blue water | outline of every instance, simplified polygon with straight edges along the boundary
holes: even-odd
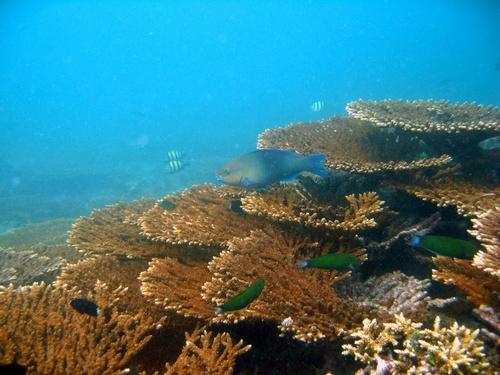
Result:
[[[454,101],[473,101],[500,105],[500,70],[495,68],[500,60],[500,1],[365,1],[69,1],[4,1],[0,4],[0,229],[56,217],[70,217],[88,213],[91,208],[122,199],[132,199],[142,196],[158,197],[168,192],[203,182],[212,182],[215,169],[229,159],[254,148],[258,133],[270,127],[342,114],[346,103],[354,99],[416,98],[442,98]],[[165,172],[167,150],[181,150],[189,157],[189,165],[174,175]],[[309,105],[319,100],[326,104],[321,112],[312,112]]]

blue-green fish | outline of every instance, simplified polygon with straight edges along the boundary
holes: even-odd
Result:
[[[300,268],[318,268],[332,270],[336,269],[339,270],[348,270],[360,264],[361,264],[361,260],[353,255],[346,253],[331,253],[323,255],[310,259],[297,262]]]
[[[324,177],[328,174],[325,167],[326,155],[322,154],[315,154],[304,156],[292,151],[275,149],[268,149],[266,150],[258,150],[245,154],[223,166],[216,174],[217,180],[229,185],[247,187],[262,187],[277,182],[291,180],[298,177],[301,172],[309,172]]]
[[[488,138],[478,143],[479,147],[484,150],[487,151],[497,150],[500,149],[500,136],[496,136],[494,137]]]
[[[414,234],[408,244],[413,247],[418,247],[426,249],[435,255],[438,255],[452,257],[463,259],[472,259],[477,252],[479,248],[477,244],[471,241],[444,236],[422,236]]]

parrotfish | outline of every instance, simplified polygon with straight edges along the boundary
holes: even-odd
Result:
[[[355,266],[361,264],[361,260],[353,255],[345,253],[331,253],[323,255],[307,260],[299,261],[298,264],[300,268],[318,268],[332,270],[347,270],[351,269]]]
[[[97,305],[93,302],[86,299],[80,298],[76,298],[71,301],[70,304],[76,311],[82,314],[85,314],[96,317],[100,314],[100,310]]]
[[[496,136],[494,137],[488,138],[478,143],[479,147],[484,150],[487,151],[497,150],[500,149],[500,136]]]
[[[463,259],[472,259],[478,250],[479,248],[477,244],[471,241],[463,240],[445,236],[427,236],[413,235],[408,244],[413,247],[419,247],[427,250],[436,255],[452,257]]]
[[[260,296],[265,284],[265,278],[260,278],[253,283],[240,293],[223,304],[216,307],[216,314],[221,314],[228,311],[234,311],[242,309],[249,305],[253,301]]]
[[[262,187],[276,182],[292,180],[298,177],[301,172],[309,172],[324,177],[328,174],[325,167],[326,155],[322,154],[313,154],[304,156],[292,151],[276,149],[268,149],[266,150],[258,150],[245,154],[223,166],[216,174],[217,180],[229,185],[247,187]]]

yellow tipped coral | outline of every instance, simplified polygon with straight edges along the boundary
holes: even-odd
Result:
[[[484,374],[494,374],[495,366],[485,354],[483,341],[477,337],[480,330],[473,331],[464,326],[460,326],[455,321],[449,328],[441,327],[439,316],[436,318],[432,329],[422,329],[422,324],[413,322],[402,315],[397,315],[394,322],[379,324],[376,319],[371,320],[367,319],[363,321],[363,328],[351,331],[350,335],[355,343],[343,345],[343,355],[351,355],[368,366],[360,373],[367,374],[376,371],[403,374]]]

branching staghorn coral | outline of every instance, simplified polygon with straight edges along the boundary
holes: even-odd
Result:
[[[380,200],[375,192],[364,193],[357,196],[353,194],[345,197],[350,206],[345,207],[320,203],[304,189],[296,185],[285,185],[262,192],[254,192],[245,197],[241,198],[241,206],[244,211],[250,214],[262,216],[274,221],[290,223],[297,223],[309,228],[322,228],[328,230],[360,231],[377,225],[374,217],[382,211],[384,202]]]
[[[69,236],[68,242],[80,251],[88,255],[96,255],[111,254],[122,257],[149,259],[154,256],[175,256],[182,255],[183,251],[176,247],[151,241],[141,234],[138,222],[140,216],[154,205],[155,201],[147,200],[140,200],[130,203],[119,203],[100,209],[94,210],[89,217],[82,217],[75,222]]]
[[[413,101],[395,100],[372,101],[358,100],[348,104],[346,109],[353,118],[371,122],[380,127],[395,127],[414,132],[432,132],[459,133],[465,131],[489,131],[493,130],[500,131],[500,109],[494,106],[486,106],[474,103],[466,103],[456,104],[443,100],[417,100]]]
[[[480,241],[485,250],[486,251],[480,251],[473,257],[473,265],[485,271],[490,273],[500,279],[500,206],[498,206],[493,209],[481,214],[476,218],[472,220],[474,229],[469,231],[470,234],[474,236]]]
[[[97,283],[94,291],[84,297],[94,301],[104,311],[96,317],[79,313],[69,305],[74,297],[83,297],[77,291],[48,285],[42,283],[18,288],[11,287],[0,289],[0,324],[2,328],[0,332],[0,364],[15,362],[28,368],[28,373],[39,374],[116,374],[127,366],[130,361],[149,341],[153,332],[152,321],[143,314],[130,315],[121,313],[114,305],[119,298],[122,290],[109,290],[103,283]]]
[[[500,307],[500,280],[489,273],[473,266],[472,261],[452,258],[448,257],[439,256],[433,258],[434,264],[438,267],[432,271],[433,279],[449,285],[453,285],[462,291],[478,306],[484,304],[491,306],[497,309]]]
[[[231,198],[235,195],[234,188],[217,188],[212,185],[198,185],[179,193],[163,198],[175,204],[175,209],[165,211],[158,203],[143,215],[140,221],[143,234],[152,240],[174,245],[188,245],[212,247],[222,247],[231,239],[236,236],[246,236],[251,230],[265,226],[261,219],[244,215],[231,209]]]
[[[489,186],[452,177],[442,177],[444,178],[426,180],[419,183],[409,185],[403,184],[399,184],[393,185],[396,189],[400,189],[425,201],[429,201],[434,203],[439,207],[450,206],[454,206],[460,215],[469,216],[476,216],[488,210],[500,205],[500,186]]]
[[[389,315],[403,314],[411,319],[418,321],[424,321],[427,316],[427,305],[429,301],[427,290],[430,284],[430,280],[419,280],[414,277],[406,275],[398,271],[396,271],[380,276],[373,276],[363,282],[350,279],[344,280],[336,284],[336,290],[342,298],[350,298],[354,304],[371,306],[380,311],[384,311]]]
[[[75,262],[81,257],[75,248],[65,245],[53,245],[51,246],[39,245],[26,248],[10,248],[4,249],[0,248],[0,285],[8,286],[11,282],[16,286],[27,285],[40,281],[52,282],[54,279],[68,263]]]
[[[269,129],[260,135],[257,147],[262,149],[271,148],[280,148],[294,150],[302,154],[323,153],[327,155],[327,166],[332,169],[363,173],[370,173],[386,171],[416,170],[439,166],[450,162],[451,158],[447,155],[435,155],[438,157],[429,157],[423,154],[418,142],[414,142],[410,136],[372,126],[369,122],[343,117],[333,117],[329,119],[311,123],[299,123],[290,125],[284,128]]]
[[[308,269],[301,269],[297,266],[298,252],[307,245],[307,239],[274,230],[263,231],[258,229],[245,238],[236,238],[230,242],[228,251],[224,251],[207,265],[213,277],[203,285],[203,298],[213,306],[221,304],[246,288],[258,278],[264,278],[266,283],[263,292],[257,299],[244,309],[213,317],[211,322],[221,322],[234,323],[244,319],[262,319],[276,322],[283,333],[291,333],[295,338],[305,341],[315,341],[324,337],[333,338],[339,335],[346,329],[361,322],[363,315],[370,309],[364,309],[338,297],[332,287],[333,283],[342,277],[345,272]]]
[[[367,365],[362,374],[375,373],[420,374],[495,374],[495,366],[485,354],[483,341],[477,337],[480,330],[473,331],[464,326],[460,326],[455,321],[449,328],[441,327],[439,316],[436,318],[432,329],[422,329],[422,324],[413,322],[402,315],[396,315],[394,322],[380,324],[376,319],[363,321],[363,328],[351,331],[351,337],[355,340],[354,345],[348,344],[343,345],[343,355],[352,355],[359,361]]]
[[[196,374],[219,375],[228,375],[233,373],[236,357],[246,352],[251,349],[251,345],[244,345],[243,341],[241,340],[235,344],[228,333],[219,333],[214,336],[212,332],[207,331],[203,328],[197,328],[190,334],[186,333],[186,344],[175,363],[171,365],[167,365],[167,370],[165,375],[187,375]]]
[[[197,263],[192,264],[182,263],[174,259],[168,258],[155,259],[151,262],[148,269],[140,274],[141,286],[141,290],[144,295],[149,300],[169,311],[175,312],[184,316],[207,320],[213,316],[215,311],[215,306],[208,303],[201,297],[201,288],[204,282],[208,281],[210,277],[209,272],[205,265]]]

